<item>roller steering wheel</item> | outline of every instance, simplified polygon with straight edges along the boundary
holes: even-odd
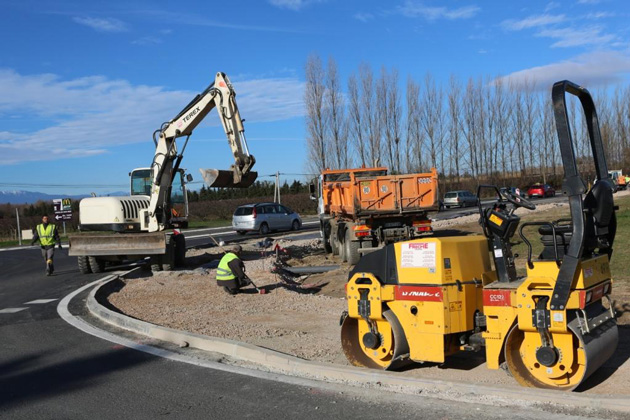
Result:
[[[515,195],[510,190],[504,194],[504,198],[509,202],[518,207],[523,207],[529,210],[535,210],[537,206],[530,201],[520,196]]]

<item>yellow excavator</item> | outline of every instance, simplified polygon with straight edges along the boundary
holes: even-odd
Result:
[[[610,297],[612,282],[609,263],[612,253],[616,227],[615,206],[613,200],[614,185],[609,176],[594,103],[587,89],[567,81],[554,83],[552,95],[558,137],[565,172],[563,190],[569,201],[571,219],[565,221],[520,223],[520,217],[514,213],[516,208],[536,209],[534,205],[519,195],[509,192],[500,194],[497,187],[480,186],[479,190],[493,187],[499,198],[490,208],[483,208],[479,203],[480,222],[485,236],[442,236],[437,233],[432,237],[395,243],[363,257],[350,274],[346,292],[348,309],[342,316],[341,336],[343,351],[353,365],[379,369],[396,370],[409,363],[443,363],[449,355],[462,351],[480,351],[484,346],[488,369],[506,367],[520,385],[532,387],[572,391],[614,354],[619,339],[616,318]],[[580,99],[588,129],[597,176],[595,183],[589,191],[579,173],[567,113],[566,99],[567,93]],[[518,276],[510,242],[517,231],[528,247],[527,276]],[[532,244],[522,232],[526,226],[536,226],[541,236],[543,251],[536,260],[532,260]]]

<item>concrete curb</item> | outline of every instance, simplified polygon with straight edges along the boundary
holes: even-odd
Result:
[[[386,389],[390,391],[424,395],[444,399],[475,403],[488,403],[506,405],[552,407],[569,410],[583,409],[580,413],[601,411],[623,413],[630,413],[630,397],[610,397],[598,395],[585,395],[558,391],[527,388],[505,389],[476,384],[451,382],[430,379],[410,378],[399,373],[380,371],[363,368],[340,366],[305,360],[278,352],[249,344],[186,332],[160,326],[126,316],[107,308],[99,303],[99,299],[105,297],[121,284],[120,278],[116,277],[96,286],[90,293],[87,302],[87,307],[92,314],[104,321],[115,326],[156,339],[173,343],[182,346],[190,346],[201,350],[219,353],[235,359],[260,365],[270,372],[329,382],[346,384],[368,388]]]

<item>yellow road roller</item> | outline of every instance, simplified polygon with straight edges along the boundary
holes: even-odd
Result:
[[[536,209],[533,203],[513,191],[501,192],[494,186],[479,186],[478,197],[485,187],[495,189],[498,200],[487,208],[479,204],[480,221],[485,235],[463,236],[445,236],[438,233],[431,237],[392,244],[364,256],[350,274],[346,289],[348,309],[342,316],[341,336],[343,351],[353,365],[394,371],[410,363],[443,363],[449,355],[462,351],[478,351],[485,347],[487,367],[497,369],[504,365],[522,386],[572,391],[613,355],[618,341],[618,331],[611,296],[612,282],[609,263],[616,230],[615,206],[613,200],[614,185],[609,176],[593,100],[587,90],[568,81],[554,83],[552,94],[557,131],[565,173],[562,192],[568,196],[571,218],[566,220],[520,223],[520,217],[513,212],[518,208]],[[582,105],[589,133],[597,180],[589,191],[579,173],[567,113],[566,94],[576,95]],[[528,247],[526,276],[518,276],[510,242],[517,232]],[[532,238],[527,238],[523,231],[526,226],[536,226],[544,249],[537,258],[532,257]]]

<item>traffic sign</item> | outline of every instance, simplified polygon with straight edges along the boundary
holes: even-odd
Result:
[[[72,212],[71,199],[67,198],[61,199],[54,199],[53,202],[55,216],[55,220],[60,221],[68,221],[72,220]]]
[[[72,213],[70,210],[69,212],[65,212],[55,213],[55,220],[60,221],[68,221],[72,220]]]

